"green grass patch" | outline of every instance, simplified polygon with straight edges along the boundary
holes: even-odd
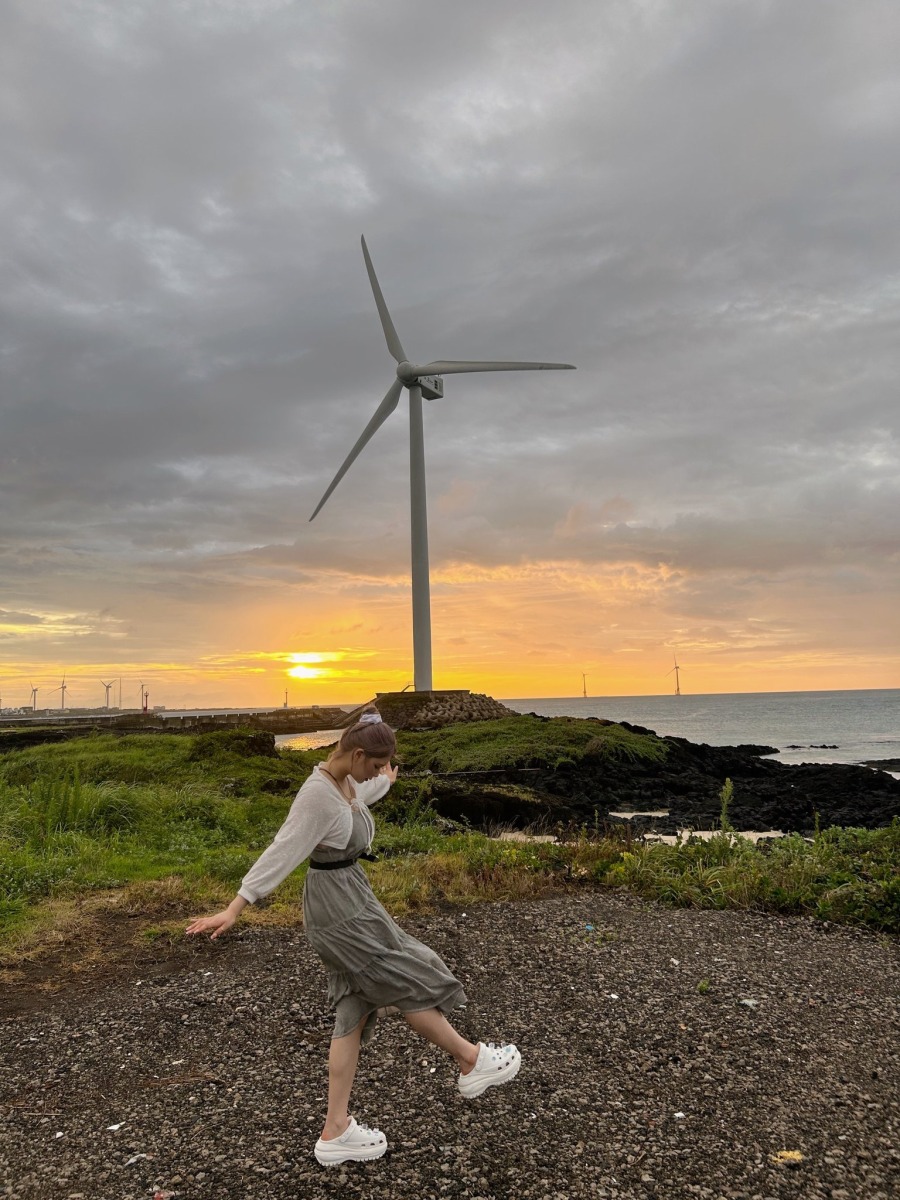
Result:
[[[68,901],[118,892],[137,906],[149,929],[160,928],[160,908],[169,919],[188,903],[192,912],[222,904],[278,829],[300,784],[326,752],[274,752],[269,740],[252,731],[226,731],[198,736],[102,734],[0,754],[0,945],[19,945],[26,929],[46,930]],[[723,792],[723,831],[710,841],[652,847],[603,836],[599,828],[577,830],[566,844],[500,841],[438,817],[431,808],[428,777],[401,778],[378,808],[377,862],[367,869],[386,906],[395,913],[496,899],[535,896],[566,886],[626,887],[640,895],[672,904],[806,914],[900,933],[900,822],[882,830],[832,829],[818,832],[812,843],[796,836],[759,848],[727,832],[728,798]],[[531,766],[552,770],[598,758],[661,760],[667,747],[657,738],[594,722],[520,717],[401,737],[401,751],[407,769],[461,772]],[[249,918],[294,924],[305,872],[301,868]]]
[[[900,857],[900,820],[895,819],[891,826],[873,830],[835,827],[819,832],[811,842],[797,834],[758,846],[725,830],[708,840],[690,839],[675,845],[637,845],[624,853],[605,875],[603,883],[624,886],[643,896],[678,906],[746,909],[813,916],[832,921],[853,923],[895,933],[900,932],[900,877],[896,868]]]
[[[566,718],[543,719],[528,715],[497,720],[450,726],[440,730],[418,733],[401,733],[398,738],[398,751],[406,769],[446,772],[480,771],[535,767],[553,770],[594,758],[657,762],[664,760],[667,750],[666,743],[654,735],[637,734],[618,725]]]

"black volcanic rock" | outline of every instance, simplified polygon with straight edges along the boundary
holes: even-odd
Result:
[[[726,779],[732,779],[733,793],[729,816],[735,827],[745,829],[781,828],[787,831],[811,831],[817,818],[823,827],[831,825],[877,827],[889,824],[900,812],[900,782],[888,774],[860,766],[833,764],[786,765],[759,756],[754,747],[715,747],[667,737],[669,752],[665,764],[650,767],[619,763],[610,764],[592,780],[596,795],[608,790],[616,799],[611,808],[637,807],[669,809],[671,818],[680,824],[708,828],[717,825],[721,808],[720,793]]]
[[[669,751],[664,762],[586,757],[563,765],[466,774],[466,778],[434,775],[431,800],[441,815],[481,826],[512,824],[520,828],[537,823],[547,825],[599,821],[616,822],[608,813],[668,809],[669,817],[649,821],[657,832],[672,832],[676,827],[717,828],[721,809],[720,792],[727,778],[734,784],[729,816],[736,829],[811,832],[818,824],[877,828],[888,824],[900,814],[900,781],[885,772],[859,766],[832,764],[782,764],[764,756],[778,752],[771,747],[750,745],[712,746],[670,736],[664,739]],[[625,725],[634,732],[651,733],[641,727]]]

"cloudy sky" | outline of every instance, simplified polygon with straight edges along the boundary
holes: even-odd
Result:
[[[70,705],[102,702],[101,680],[123,679],[123,704],[136,704],[142,680],[153,704],[270,703],[351,702],[412,680],[409,568],[408,419],[403,401],[313,522],[308,517],[394,377],[359,249],[364,233],[397,327],[410,357],[547,359],[577,364],[578,372],[446,377],[445,399],[425,405],[436,687],[469,687],[501,697],[579,694],[633,694],[666,692],[676,654],[689,692],[898,686],[898,405],[900,286],[900,7],[887,0],[455,0],[6,0],[0,7],[0,248],[0,690],[3,706],[50,702],[65,670]]]

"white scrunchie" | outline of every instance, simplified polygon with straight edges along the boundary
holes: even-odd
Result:
[[[359,719],[358,723],[364,725],[382,723],[382,718],[380,714],[376,713],[364,713]]]

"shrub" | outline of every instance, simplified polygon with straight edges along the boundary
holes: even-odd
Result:
[[[220,759],[228,755],[241,758],[279,757],[275,747],[274,735],[266,731],[246,729],[213,730],[212,732],[195,735],[188,758],[192,761],[203,761]]]

